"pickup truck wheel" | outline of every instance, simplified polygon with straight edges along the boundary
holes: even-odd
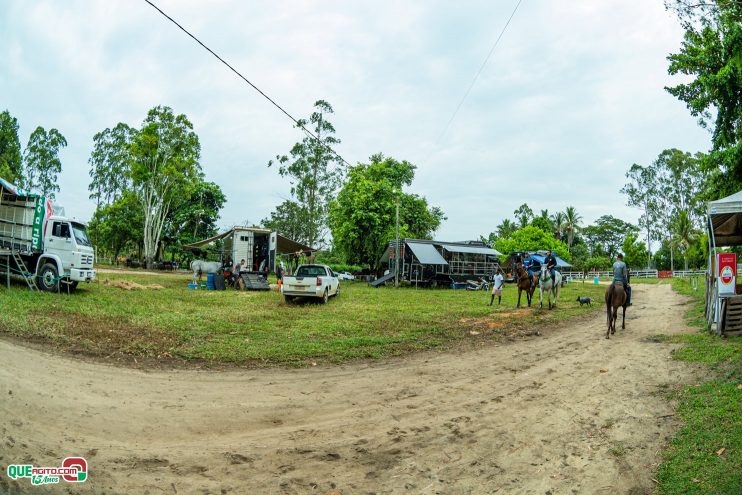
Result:
[[[284,295],[284,300],[286,304],[291,303],[294,301],[294,296]]]
[[[329,297],[328,293],[328,289],[325,289],[325,290],[322,297],[322,304],[327,304]]]
[[[334,295],[334,297],[335,297],[339,296],[340,292],[340,284],[338,284],[336,291]]]
[[[58,272],[56,266],[51,263],[45,263],[41,268],[38,275],[38,285],[41,290],[52,292],[57,292],[59,287]]]

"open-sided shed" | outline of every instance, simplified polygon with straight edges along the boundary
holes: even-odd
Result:
[[[709,249],[709,261],[706,282],[706,304],[705,313],[709,329],[713,329],[718,335],[742,335],[742,287],[737,285],[737,259],[735,253],[719,252],[720,248],[742,246],[742,190],[732,195],[709,203],[707,222]]]
[[[459,242],[449,242],[432,240],[410,239],[400,239],[399,260],[400,280],[429,285],[446,285],[452,283],[491,277],[498,266],[500,253],[479,241]],[[390,273],[394,272],[397,263],[395,245],[395,241],[391,241],[388,248],[380,260],[381,266],[387,266]]]

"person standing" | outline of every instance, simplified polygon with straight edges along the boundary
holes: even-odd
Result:
[[[498,306],[501,302],[502,288],[504,283],[504,279],[502,275],[499,267],[495,270],[495,274],[493,277],[493,286],[491,298],[490,306],[492,306],[496,295],[498,298]]]

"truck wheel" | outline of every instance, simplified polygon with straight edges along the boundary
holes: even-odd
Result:
[[[295,297],[291,296],[285,295],[284,298],[285,303],[287,303],[288,304],[293,302],[294,298]]]
[[[340,284],[338,284],[336,291],[334,295],[334,297],[335,297],[339,296],[340,292]]]
[[[57,267],[51,263],[45,263],[41,268],[38,275],[38,285],[41,290],[52,292],[57,292],[59,287],[58,272]]]
[[[327,304],[329,297],[328,293],[328,289],[325,289],[325,290],[322,297],[322,304]]]

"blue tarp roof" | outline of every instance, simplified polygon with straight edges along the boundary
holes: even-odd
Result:
[[[557,262],[557,268],[572,268],[571,264],[562,259],[555,255]],[[546,256],[536,253],[530,253],[531,257],[539,262],[543,264]]]

